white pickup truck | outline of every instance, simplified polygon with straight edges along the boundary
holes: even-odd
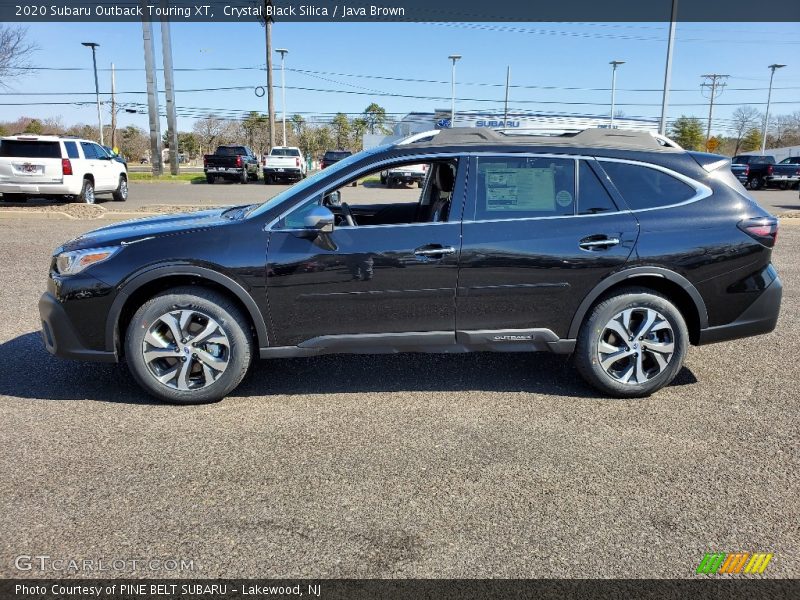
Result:
[[[300,180],[306,177],[307,173],[307,167],[305,159],[300,149],[296,147],[274,147],[264,160],[263,168],[264,182],[268,184],[283,180]]]
[[[407,165],[380,172],[380,184],[390,187],[415,183],[422,189],[427,173],[428,164],[417,164],[413,165]]]

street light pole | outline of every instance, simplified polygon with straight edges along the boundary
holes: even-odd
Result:
[[[612,65],[612,76],[611,99],[610,129],[614,128],[615,97],[616,83],[616,72],[619,65],[625,64],[625,61],[614,60],[609,62],[610,65]]]
[[[667,135],[667,117],[671,80],[671,76],[673,56],[673,50],[677,18],[678,0],[672,0],[672,9],[668,40],[664,82],[664,86],[662,94],[662,106],[659,130],[660,135]]]
[[[766,143],[769,119],[769,115],[771,100],[771,94],[775,70],[787,66],[784,64],[776,64],[778,63],[770,65],[768,67],[771,71],[768,95],[762,138],[761,154],[764,155],[766,147]]]
[[[97,68],[96,57],[96,48],[99,44],[92,42],[83,42],[82,45],[86,47],[90,47],[92,51],[94,75],[96,92],[97,115],[98,115],[100,145],[104,145],[104,140],[101,107],[99,95],[99,85]]]
[[[286,108],[285,85],[285,56],[288,52],[288,50],[282,48],[275,51],[281,55],[281,73],[282,95],[282,128],[283,146],[287,146],[286,131]]]
[[[455,68],[456,62],[463,57],[460,55],[454,54],[447,57],[452,61],[451,82],[451,113],[450,128],[454,127],[455,123]]]

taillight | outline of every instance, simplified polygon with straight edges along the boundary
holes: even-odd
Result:
[[[768,175],[772,175],[773,173],[773,167],[772,165],[768,165],[767,172]]]
[[[236,159],[236,167],[241,167],[242,165],[242,158],[241,156],[237,156]]]
[[[778,220],[771,216],[769,217],[761,217],[746,219],[739,222],[738,227],[743,231],[764,245],[772,248],[776,243],[778,232]]]
[[[62,159],[62,175],[66,176],[69,175],[73,175],[73,172],[71,162],[69,159]]]
[[[300,160],[298,156],[296,159],[296,166],[299,167],[300,167]]]
[[[750,167],[751,166],[747,165],[745,171],[745,175],[748,176],[750,172]]]

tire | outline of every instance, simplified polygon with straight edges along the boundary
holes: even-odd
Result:
[[[1,199],[5,202],[27,202],[27,195],[23,194],[9,193],[4,193]]]
[[[206,174],[206,178],[207,184],[212,185],[210,184],[214,184],[216,179],[215,176]]]
[[[382,173],[380,175],[380,184],[385,186],[386,184],[387,186],[387,180],[386,176]]]
[[[246,169],[244,169],[241,173],[239,177],[239,183],[242,184],[248,184],[249,180],[249,176]]]
[[[87,178],[83,180],[83,186],[80,193],[78,197],[78,202],[85,204],[95,204],[96,200],[93,182]]]
[[[748,180],[748,188],[751,190],[757,190],[763,187],[763,182],[762,178],[758,177],[753,177]]]
[[[578,336],[574,357],[576,368],[585,381],[603,393],[620,398],[634,398],[648,396],[671,382],[681,369],[686,354],[689,336],[685,321],[679,310],[666,298],[653,290],[642,288],[625,288],[595,305],[584,320]],[[646,339],[622,339],[622,332],[638,334],[637,329],[654,315],[654,319]],[[603,359],[612,359],[615,354],[623,355],[615,362],[607,362],[603,365]],[[624,325],[626,311],[631,310],[628,327]],[[621,348],[618,352],[603,353],[604,348]],[[670,342],[672,346],[672,354],[666,354]],[[631,378],[626,382],[626,376]]]
[[[352,188],[353,187],[356,187],[358,185],[358,181],[356,180],[351,183]]]
[[[251,362],[252,348],[249,322],[238,306],[222,294],[213,290],[196,287],[182,287],[169,290],[149,300],[136,311],[128,327],[125,338],[125,351],[127,363],[134,378],[145,391],[163,401],[176,404],[199,404],[219,401],[237,387],[244,377]],[[205,338],[216,342],[192,346],[192,339],[199,338],[206,331],[209,324],[215,326]],[[177,320],[171,326],[160,317],[183,317],[190,313],[183,330]],[[183,336],[176,345],[173,330]],[[163,357],[155,356],[158,350],[165,352]],[[160,374],[164,382],[156,378]]]
[[[423,187],[423,183],[422,181],[418,181],[417,183],[417,187],[421,189]]]
[[[118,202],[123,202],[127,200],[128,196],[128,184],[127,180],[125,176],[121,175],[119,181],[117,189],[112,193],[112,197],[113,201]]]

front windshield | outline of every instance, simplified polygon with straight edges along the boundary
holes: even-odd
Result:
[[[318,171],[312,175],[300,181],[262,204],[259,205],[247,215],[250,217],[258,216],[266,212],[310,188],[325,178],[332,177],[352,164],[360,160],[365,156],[383,150],[390,146],[382,146],[373,149],[361,151],[333,164],[332,166]]]

